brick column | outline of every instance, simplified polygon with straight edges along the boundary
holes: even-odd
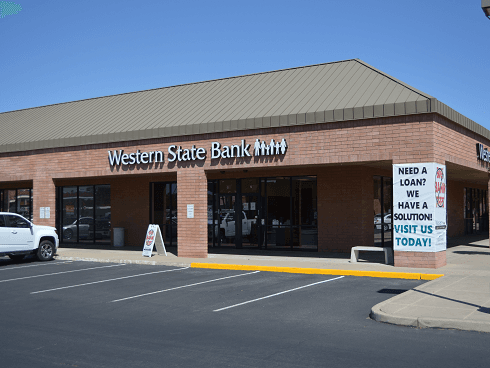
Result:
[[[318,252],[341,252],[350,253],[352,246],[372,246],[374,237],[373,220],[373,196],[372,171],[366,167],[358,166],[340,166],[323,168],[318,171],[317,181],[318,215]]]
[[[56,200],[56,192],[54,183],[52,179],[48,177],[35,177],[33,181],[33,221],[35,225],[55,226]],[[40,219],[40,207],[49,207],[50,211],[50,218]]]
[[[207,258],[208,250],[207,217],[207,179],[203,168],[195,168],[188,167],[177,170],[177,197],[178,219],[178,257]],[[187,218],[187,205],[194,205],[194,218]]]
[[[490,174],[489,174],[487,186],[488,188],[487,193],[487,203],[489,203],[488,201],[490,198]],[[490,228],[490,214],[489,216],[489,230]],[[490,243],[489,246],[490,248]]]

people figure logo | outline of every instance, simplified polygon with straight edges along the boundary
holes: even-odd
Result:
[[[274,152],[275,146],[274,139],[271,139],[270,146],[270,155],[274,155],[275,154]]]
[[[254,145],[254,155],[256,156],[260,156],[260,151],[261,147],[259,139],[257,138]]]
[[[287,148],[287,144],[285,139],[283,138],[281,142],[281,154],[285,154]]]
[[[261,141],[257,138],[254,144],[254,156],[273,155],[285,154],[287,147],[287,141],[283,138],[280,142],[273,139],[272,138],[269,145],[265,141]]]
[[[264,141],[262,141],[261,144],[261,155],[265,155],[266,145]]]

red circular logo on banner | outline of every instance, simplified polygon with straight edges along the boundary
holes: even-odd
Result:
[[[437,168],[435,178],[435,192],[436,206],[440,208],[444,208],[446,191],[446,186],[444,180],[444,172],[442,168]]]
[[[152,244],[154,237],[154,231],[149,229],[148,234],[146,238],[146,245],[148,245],[148,246]]]

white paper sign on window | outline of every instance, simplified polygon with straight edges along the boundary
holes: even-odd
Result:
[[[395,251],[436,252],[446,250],[447,225],[446,220],[446,170],[445,165],[434,163],[418,163],[414,164],[397,164],[393,165],[393,239]]]

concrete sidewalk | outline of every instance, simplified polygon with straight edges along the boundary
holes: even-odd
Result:
[[[168,256],[156,255],[150,258],[142,256],[142,251],[135,248],[81,249],[77,247],[58,249],[57,260],[79,260],[103,262],[113,262],[177,266],[210,267],[223,267],[252,266],[268,268],[278,267],[285,272],[297,272],[331,274],[362,274],[383,277],[419,278],[419,274],[440,274],[444,276],[417,287],[378,304],[372,308],[371,317],[377,321],[422,328],[428,327],[449,328],[486,332],[490,332],[490,257],[489,240],[473,237],[450,239],[447,254],[447,266],[438,269],[402,268],[383,264],[383,255],[363,254],[359,263],[350,263],[350,255],[346,254],[301,253],[291,252],[247,252],[243,251],[239,254],[209,254],[207,259],[178,258],[174,250],[168,251]]]
[[[444,277],[431,281],[376,305],[372,308],[371,317],[377,321],[421,328],[449,328],[485,332],[490,332],[490,257],[489,240],[484,240],[469,243],[465,242],[447,249],[447,265],[436,271],[445,273]]]

